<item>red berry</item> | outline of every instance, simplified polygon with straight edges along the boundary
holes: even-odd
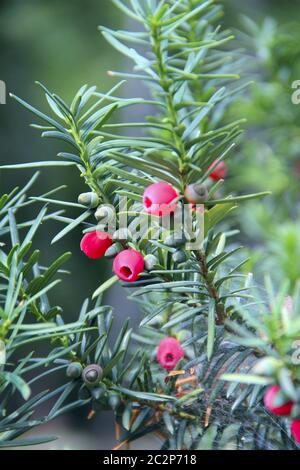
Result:
[[[184,351],[180,343],[176,338],[172,337],[167,337],[160,342],[157,351],[157,360],[162,367],[168,370],[170,370],[174,368],[180,359],[184,358]]]
[[[116,275],[122,280],[128,282],[133,282],[137,280],[140,274],[144,269],[144,259],[141,253],[133,249],[127,249],[120,252],[115,258],[113,264],[113,269]]]
[[[291,433],[293,437],[298,444],[300,444],[300,420],[293,420],[291,424]]]
[[[177,205],[176,201],[174,204],[170,204],[178,197],[178,193],[175,188],[171,185],[167,183],[163,182],[159,182],[150,185],[145,189],[143,197],[143,204],[146,211],[150,214],[161,216],[168,215],[174,211]]]
[[[281,388],[279,386],[275,385],[274,386],[270,386],[267,390],[264,396],[264,403],[266,408],[271,412],[277,415],[282,416],[289,416],[291,412],[293,406],[293,402],[288,400],[283,404],[279,406],[274,405],[274,401],[277,395],[277,394],[281,392]]]
[[[81,250],[91,259],[97,259],[103,256],[107,249],[111,246],[112,242],[111,236],[107,232],[97,231],[92,231],[94,232],[89,232],[84,235],[81,241],[80,246]]]
[[[210,165],[209,170],[212,169],[212,168],[214,169],[212,171],[209,176],[211,176],[209,177],[215,181],[219,181],[217,180],[224,179],[227,175],[227,167],[224,161],[221,161],[213,168],[214,164],[216,163],[214,162]]]

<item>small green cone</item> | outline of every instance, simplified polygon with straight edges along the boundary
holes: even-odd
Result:
[[[117,230],[113,235],[113,240],[116,241],[130,241],[132,240],[132,236],[130,230],[126,228],[124,228]]]
[[[203,203],[207,200],[208,196],[208,191],[207,187],[203,184],[192,184],[187,186],[185,190],[184,195],[187,201],[193,204],[199,204]]]
[[[73,362],[68,365],[66,372],[67,377],[74,379],[76,379],[80,377],[83,369],[81,364],[78,362]]]
[[[147,254],[144,259],[145,269],[148,271],[150,271],[154,269],[155,265],[159,264],[158,263],[158,261],[157,257],[151,254]]]
[[[281,360],[271,357],[266,357],[261,359],[254,365],[254,366],[252,370],[254,374],[262,375],[264,376],[271,377],[275,375],[283,365],[283,363]]]
[[[115,215],[115,211],[113,207],[108,205],[102,205],[98,207],[94,214],[97,221],[101,221],[104,217],[105,218],[109,220],[113,220],[116,214]]]
[[[183,234],[175,233],[170,235],[169,235],[165,238],[164,243],[166,245],[170,247],[178,247],[183,245],[186,241],[186,240]]]
[[[187,257],[185,252],[181,250],[178,250],[173,253],[172,258],[174,262],[179,263],[186,261]]]
[[[78,203],[90,208],[96,208],[100,202],[97,194],[93,192],[86,192],[88,193],[83,193],[78,196]]]
[[[106,387],[104,385],[93,389],[91,392],[92,395],[95,400],[98,401],[105,395],[106,391]]]
[[[105,253],[104,256],[109,259],[114,258],[119,252],[123,250],[123,249],[122,245],[118,242],[116,243],[115,243],[108,248]]]
[[[101,380],[103,375],[103,371],[101,367],[97,364],[93,364],[88,366],[83,370],[82,375],[82,379],[87,386],[92,388],[97,386]]]

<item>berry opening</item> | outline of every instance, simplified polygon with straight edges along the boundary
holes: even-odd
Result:
[[[172,362],[174,358],[173,359],[173,354],[169,353],[166,355],[166,362]]]
[[[124,277],[128,278],[132,276],[132,272],[130,268],[128,266],[124,266],[120,268],[120,272]]]
[[[146,196],[144,199],[144,205],[147,207],[145,208],[150,208],[152,206],[152,202],[150,198]]]

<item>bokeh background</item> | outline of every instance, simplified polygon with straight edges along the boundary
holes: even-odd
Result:
[[[287,277],[293,285],[300,276],[300,238],[298,209],[300,161],[300,107],[291,104],[291,83],[300,78],[300,3],[294,0],[224,0],[225,11],[224,24],[234,29],[247,55],[253,59],[244,72],[256,82],[248,95],[239,99],[230,111],[236,118],[246,117],[248,121],[243,142],[239,146],[236,162],[231,164],[228,186],[235,191],[244,192],[269,189],[273,191],[272,202],[246,204],[238,214],[242,229],[241,238],[247,246],[252,260],[248,265],[258,277],[271,268],[279,278]],[[116,28],[126,26],[126,20],[109,0],[0,0],[0,79],[5,81],[9,90],[38,107],[44,106],[43,97],[34,81],[40,81],[69,101],[82,84],[97,85],[101,91],[108,90],[114,82],[107,74],[108,70],[130,67],[124,58],[108,45],[97,30],[99,24]],[[63,306],[65,320],[71,321],[75,318],[85,296],[92,293],[106,275],[103,269],[80,254],[79,249],[80,232],[75,231],[56,245],[50,246],[50,241],[57,227],[48,222],[41,230],[36,244],[43,250],[45,263],[66,250],[75,253],[67,267],[73,272],[55,292],[55,304]],[[1,164],[54,159],[60,148],[55,142],[41,140],[37,131],[29,127],[31,115],[9,99],[7,105],[0,105],[0,140]],[[50,444],[49,448],[85,448],[106,449],[113,446],[114,439],[112,418],[107,412],[90,421],[86,420],[87,410],[81,410],[57,420],[44,432],[59,434],[62,438],[58,443]],[[76,169],[49,169],[42,173],[34,189],[35,196],[62,184],[68,184],[63,196],[68,200],[75,200],[82,190]],[[126,294],[120,289],[113,289],[106,301],[115,306],[120,323],[124,317],[137,315],[136,307],[126,301]],[[23,185],[33,171],[0,172],[0,192],[4,193],[17,185]],[[125,87],[124,93],[144,94],[144,89],[138,90],[136,84]],[[248,15],[258,26],[241,16]],[[139,446],[150,446],[154,443],[144,443]]]

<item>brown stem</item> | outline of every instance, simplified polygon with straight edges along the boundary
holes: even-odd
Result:
[[[163,57],[163,52],[161,44],[160,35],[161,31],[158,25],[154,24],[151,25],[152,35],[152,49],[156,59],[157,70],[159,77],[159,82],[165,96],[165,101],[170,127],[170,131],[172,135],[172,140],[177,150],[179,159],[179,169],[180,183],[183,191],[186,185],[186,162],[188,158],[184,142],[181,137],[181,133],[174,101],[174,97],[171,88],[171,80],[166,69]]]

